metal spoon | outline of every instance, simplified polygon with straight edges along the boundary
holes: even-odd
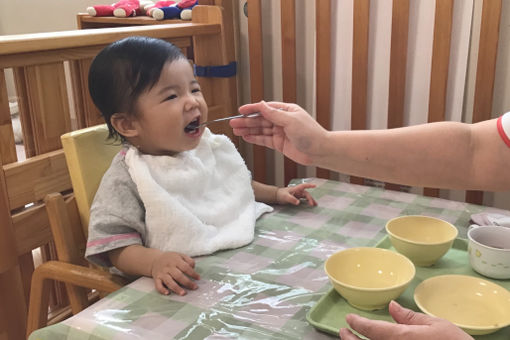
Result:
[[[191,126],[191,127],[198,128],[217,122],[226,121],[237,118],[248,118],[260,116],[260,112],[257,112],[246,115],[241,115],[243,114],[227,117],[221,118],[205,122],[195,126]]]

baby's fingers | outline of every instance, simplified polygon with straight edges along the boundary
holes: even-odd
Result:
[[[312,206],[317,206],[317,202],[315,200],[311,195],[309,192],[305,191],[304,194],[305,197],[308,202],[309,205]]]
[[[166,288],[161,279],[158,279],[154,278],[154,281],[156,289],[160,294],[167,295],[169,294],[169,290]]]
[[[186,291],[180,286],[176,282],[174,279],[173,275],[165,275],[164,279],[163,277],[163,282],[166,287],[177,294],[181,296],[185,295],[186,293]]]
[[[178,266],[178,268],[179,270],[187,275],[192,278],[196,280],[200,280],[200,276],[188,263],[184,263]]]
[[[195,267],[195,261],[190,257],[184,254],[181,254],[181,258],[190,266],[193,268]]]
[[[315,188],[316,186],[315,184],[309,183],[302,183],[298,185],[296,185],[296,188],[299,188],[305,190],[303,189]]]
[[[171,272],[170,274],[174,280],[180,284],[180,285],[189,289],[194,290],[198,288],[197,284],[193,281],[186,275],[180,270],[178,268],[174,268]]]

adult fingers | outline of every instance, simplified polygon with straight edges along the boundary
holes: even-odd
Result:
[[[246,115],[257,112],[260,112],[265,119],[277,125],[285,126],[290,116],[286,109],[293,107],[292,105],[280,102],[271,102],[271,104],[262,101],[258,103],[248,104],[243,106],[239,108],[239,113]]]
[[[297,105],[292,103],[288,103],[276,101],[267,102],[263,101],[254,103],[246,104],[240,107],[238,111],[244,115],[248,115],[254,113],[260,112],[265,105],[276,110],[285,111],[295,111],[301,108]]]
[[[411,310],[403,307],[396,302],[395,301],[391,301],[389,306],[389,310],[390,314],[396,322],[400,324],[415,325],[429,325],[433,323],[437,319],[422,313],[418,313]]]
[[[289,112],[301,110],[303,109],[298,105],[293,103],[289,103],[274,101],[269,101],[271,102],[266,102],[269,106],[275,109],[281,110]]]
[[[245,135],[247,136],[242,136],[243,140],[249,143],[267,147],[272,148],[274,149],[274,145],[272,136],[252,135]]]
[[[259,116],[259,117],[238,118],[230,120],[229,123],[232,128],[255,128],[262,129],[267,128],[271,128],[275,125],[273,123]]]
[[[391,339],[397,335],[399,325],[392,323],[384,321],[376,320],[371,320],[360,316],[355,314],[348,314],[345,319],[351,328],[360,334],[368,338],[373,340],[382,339]]]
[[[361,338],[360,338],[350,331],[349,329],[345,328],[341,328],[339,334],[341,340],[361,340]]]
[[[260,127],[256,127],[240,126],[238,127],[234,127],[233,130],[234,134],[239,136],[256,135],[269,136],[273,136],[275,132],[275,131],[272,127],[268,128]],[[231,121],[231,126],[234,126],[234,120]],[[246,120],[250,119],[251,118],[247,118]],[[242,120],[244,119],[240,119],[238,120]]]

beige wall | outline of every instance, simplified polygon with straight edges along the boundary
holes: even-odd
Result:
[[[84,12],[88,6],[111,3],[103,0],[16,0],[12,1],[4,0],[0,0],[0,35],[57,31],[76,29],[76,14],[79,12]]]

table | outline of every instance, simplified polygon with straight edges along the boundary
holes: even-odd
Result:
[[[288,339],[331,339],[335,337],[316,331],[306,320],[306,313],[331,286],[323,270],[324,259],[338,250],[356,246],[373,246],[385,235],[384,226],[387,220],[396,216],[419,214],[436,217],[449,221],[459,228],[459,237],[465,237],[471,213],[492,212],[510,215],[509,211],[376,188],[313,178],[300,180],[316,184],[313,195],[319,203],[319,207],[298,206],[282,206],[258,220],[255,241],[244,247],[197,258],[197,270],[200,274],[199,289],[182,297],[174,295],[164,296],[155,291],[152,278],[141,278],[113,293],[76,315],[58,324],[38,330],[30,335],[30,340],[43,339]],[[490,336],[477,337],[477,339],[510,339],[510,326]]]

